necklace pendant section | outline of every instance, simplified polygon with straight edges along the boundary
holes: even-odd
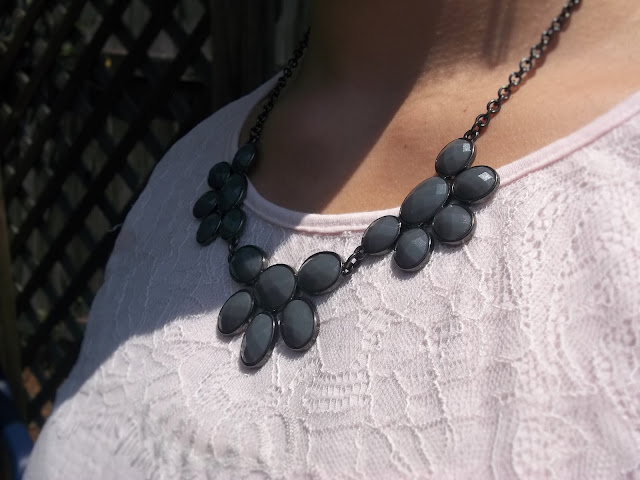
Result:
[[[258,277],[264,270],[267,266],[267,261],[265,252],[257,246],[247,245],[238,249],[229,256],[229,272],[234,281],[242,284],[249,285],[253,284]]]
[[[469,240],[475,228],[475,215],[464,206],[451,204],[436,215],[433,224],[433,231],[436,237],[443,243],[450,245],[459,245]]]
[[[314,343],[318,334],[318,328],[317,315],[315,307],[309,300],[301,298],[291,300],[282,311],[280,321],[280,334],[285,344],[291,349],[295,351],[301,351],[309,349]]]
[[[380,218],[371,223],[363,235],[361,244],[367,255],[383,255],[392,251],[400,235],[401,229],[401,222],[397,217],[389,215]]]
[[[258,278],[255,285],[256,297],[261,307],[265,310],[271,312],[275,312],[283,308],[295,295],[297,289],[298,281],[296,274],[292,268],[284,264],[277,264],[268,268],[261,273]]]
[[[473,142],[464,138],[460,138],[452,141],[441,150],[436,159],[435,168],[437,173],[445,177],[451,177],[457,175],[471,165],[475,157],[475,147]]]
[[[462,202],[469,204],[481,203],[487,200],[499,185],[499,175],[493,168],[486,166],[477,166],[465,170],[455,177],[452,188],[452,193],[454,197]]]
[[[271,313],[262,312],[255,315],[247,327],[242,341],[241,350],[241,360],[244,365],[250,368],[258,368],[265,364],[270,357],[277,340],[277,324],[275,319]]]
[[[253,294],[248,290],[240,290],[231,296],[224,304],[219,314],[218,321],[218,329],[221,334],[226,335],[235,335],[245,330],[249,321],[251,318],[255,309],[255,300]]]
[[[402,270],[408,272],[414,272],[423,268],[429,260],[434,247],[434,244],[430,234],[422,228],[412,228],[402,233],[396,245],[394,256],[394,260],[397,266]]]
[[[343,262],[341,258],[337,253],[329,251],[316,253],[304,261],[298,272],[298,284],[301,290],[310,295],[320,295],[325,294],[337,288],[342,278],[342,273]]]
[[[419,226],[431,220],[442,208],[449,198],[450,190],[448,182],[442,177],[436,176],[427,179],[414,188],[407,196],[401,205],[400,214],[400,218],[404,226]]]

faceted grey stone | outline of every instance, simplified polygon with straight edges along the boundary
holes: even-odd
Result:
[[[278,264],[268,268],[261,273],[255,285],[255,290],[259,304],[264,310],[271,311],[276,311],[285,306],[287,302],[291,300],[296,292],[297,280],[295,273],[288,265]]]
[[[313,306],[306,299],[294,299],[286,305],[282,313],[280,323],[280,332],[283,340],[288,347],[294,350],[304,350],[311,347],[317,336],[318,331],[315,310]]]
[[[475,147],[472,141],[464,139],[456,139],[445,146],[438,155],[435,164],[436,171],[441,175],[448,177],[456,175],[466,168],[473,162],[475,155]]]
[[[223,216],[220,232],[220,236],[225,240],[229,240],[240,236],[244,228],[246,215],[240,208],[233,208]]]
[[[241,204],[246,194],[247,184],[246,176],[239,174],[231,174],[224,184],[221,189],[218,196],[218,204],[220,211],[224,213]]]
[[[254,299],[252,294],[247,290],[240,290],[232,295],[225,303],[220,311],[218,319],[218,329],[222,335],[233,335],[239,333],[245,329],[254,309]]]
[[[487,199],[496,189],[499,183],[499,177],[496,171],[490,167],[486,166],[477,166],[465,170],[456,177],[453,184],[452,193],[458,199],[466,203],[476,203]]]
[[[227,179],[231,173],[231,167],[229,163],[225,162],[219,162],[210,169],[208,176],[208,183],[211,188],[215,190],[219,190],[224,184]]]
[[[381,255],[387,253],[392,250],[399,235],[401,225],[399,219],[394,216],[384,216],[372,222],[363,235],[362,246],[367,254],[374,255]]]
[[[256,154],[256,146],[252,143],[248,143],[239,148],[232,162],[232,167],[234,171],[239,173],[243,173],[248,170],[255,158]]]
[[[244,365],[248,367],[255,368],[262,366],[267,361],[271,354],[277,339],[276,323],[275,320],[269,313],[261,312],[252,319],[245,331],[241,347],[241,359]]]
[[[299,269],[298,274],[298,283],[300,288],[305,292],[311,295],[318,295],[326,293],[334,289],[338,284],[341,279],[342,264],[342,260],[339,255],[333,252],[326,251],[317,253],[308,258]]]
[[[433,231],[436,237],[444,243],[453,245],[461,243],[468,239],[472,233],[475,227],[475,218],[472,212],[466,208],[460,205],[449,205],[436,215],[433,222]]]
[[[440,177],[436,176],[424,181],[414,188],[405,199],[402,204],[400,211],[400,218],[403,223],[407,225],[420,225],[430,220],[443,206],[448,198],[450,189],[447,181]]]
[[[416,271],[424,267],[428,261],[433,250],[433,243],[430,235],[424,230],[420,228],[415,228],[403,232],[397,242],[394,257],[394,261],[399,268],[405,271]]]
[[[244,284],[250,284],[254,282],[266,266],[266,254],[258,247],[251,245],[246,245],[236,250],[229,259],[229,271],[231,276],[236,282]]]
[[[210,244],[217,238],[221,222],[221,216],[217,213],[212,213],[204,219],[200,225],[196,234],[196,238],[197,242],[204,246]]]
[[[210,214],[217,208],[218,202],[218,197],[216,192],[212,191],[208,191],[199,198],[194,205],[192,212],[195,217],[199,219],[203,218]]]

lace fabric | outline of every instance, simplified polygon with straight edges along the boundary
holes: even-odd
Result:
[[[504,183],[492,202],[477,210],[478,224],[473,241],[460,248],[438,248],[423,272],[408,275],[393,268],[390,256],[364,262],[356,274],[332,294],[316,299],[321,330],[315,347],[301,356],[278,344],[269,363],[249,374],[238,366],[241,337],[223,338],[216,331],[217,315],[224,301],[238,288],[227,275],[227,249],[222,241],[202,249],[194,240],[198,224],[190,214],[193,202],[206,188],[206,174],[212,163],[233,157],[244,116],[266,89],[268,84],[206,120],[170,150],[127,218],[107,267],[105,282],[95,299],[79,360],[58,395],[56,406],[36,445],[26,478],[535,478],[640,478],[640,191],[640,93],[574,134],[499,170]],[[287,211],[264,200],[252,188],[247,199],[248,226],[242,242],[262,246],[273,262],[298,266],[315,251],[332,250],[346,255],[354,249],[368,223],[384,212],[341,215],[308,215]]]

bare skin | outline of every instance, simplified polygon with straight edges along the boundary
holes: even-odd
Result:
[[[397,206],[418,182],[434,174],[434,160],[441,147],[464,134],[517,65],[563,5],[559,0],[488,0],[484,3],[473,0],[405,0],[396,3],[383,0],[323,0],[315,3],[312,16],[312,39],[303,63],[268,119],[260,144],[261,158],[249,176],[259,192],[270,201],[293,210],[320,213],[339,213],[376,210]],[[476,162],[497,168],[518,159],[582,127],[640,88],[640,3],[635,0],[615,0],[604,2],[587,0],[579,7],[535,73],[529,76],[478,140]],[[244,126],[244,139],[257,111],[257,107]]]

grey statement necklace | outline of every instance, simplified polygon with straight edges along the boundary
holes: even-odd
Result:
[[[193,208],[193,215],[202,221],[195,236],[200,245],[208,245],[219,237],[229,243],[229,272],[233,280],[243,286],[224,303],[218,316],[218,331],[224,335],[235,335],[244,332],[240,357],[245,366],[255,368],[262,366],[269,358],[279,337],[292,350],[300,351],[311,348],[318,334],[318,319],[312,297],[329,293],[356,270],[365,258],[393,252],[393,260],[399,269],[410,272],[418,271],[428,262],[436,241],[448,245],[458,245],[469,240],[475,228],[475,216],[470,207],[487,200],[499,186],[499,175],[489,166],[471,166],[475,156],[475,143],[481,132],[543,55],[553,37],[561,30],[581,0],[569,0],[526,57],[520,61],[518,70],[510,74],[508,84],[498,89],[498,98],[487,103],[487,111],[477,116],[473,125],[461,138],[453,140],[440,151],[435,162],[436,176],[424,180],[409,193],[401,205],[399,217],[385,216],[377,219],[365,231],[360,244],[345,261],[337,252],[325,251],[316,253],[305,260],[297,270],[286,264],[268,265],[266,252],[254,245],[238,246],[245,224],[246,215],[241,208],[247,191],[247,171],[257,159],[257,147],[265,122],[302,56],[308,44],[309,32],[298,46],[270,94],[250,133],[249,141],[239,149],[230,163],[223,161],[212,166],[207,183],[212,188],[198,199]]]

